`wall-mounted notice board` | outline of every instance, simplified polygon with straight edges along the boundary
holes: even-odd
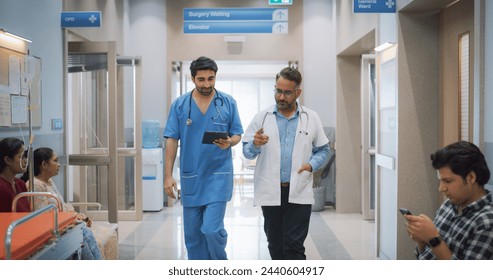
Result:
[[[24,53],[13,50],[7,47],[0,41],[0,127],[6,128],[19,126],[24,127],[29,126],[29,110],[31,110],[33,127],[41,127],[41,121],[41,59],[33,56],[29,56]]]

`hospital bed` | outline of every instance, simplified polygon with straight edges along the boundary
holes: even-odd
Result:
[[[0,259],[10,259],[14,260],[27,259],[41,259],[50,260],[71,258],[75,254],[76,257],[80,258],[80,251],[83,240],[82,234],[82,230],[85,224],[76,222],[76,212],[59,212],[58,210],[61,204],[55,205],[51,204],[32,212],[20,212],[0,213],[0,246]],[[14,199],[13,208],[16,209],[16,204],[19,198],[27,196],[40,195],[40,193],[21,193]]]

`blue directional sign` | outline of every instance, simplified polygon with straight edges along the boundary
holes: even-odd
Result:
[[[184,18],[183,31],[185,34],[212,33],[288,33],[288,9],[284,8],[277,9],[275,8],[184,8]]]
[[[279,21],[288,21],[288,9],[264,8],[216,8],[212,9],[188,8],[184,8],[184,21],[192,21],[196,20],[201,21],[234,21],[239,20],[243,21],[248,20],[256,20]]]
[[[184,22],[184,33],[190,34],[195,33],[195,34],[202,33],[261,33],[288,33],[288,26],[287,22],[253,22],[245,21],[225,22],[203,21],[195,21],[193,22]]]
[[[269,0],[269,5],[291,5],[293,4],[293,0]]]
[[[356,13],[395,13],[396,11],[396,0],[353,0],[353,12]]]
[[[61,12],[61,27],[65,28],[76,27],[101,27],[101,21],[102,19],[100,11],[92,11],[88,12]]]

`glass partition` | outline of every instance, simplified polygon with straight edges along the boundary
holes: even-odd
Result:
[[[85,43],[75,42],[69,44],[67,60],[67,123],[68,187],[69,201],[82,203],[81,211],[87,213],[95,219],[115,222],[119,219],[128,220],[142,220],[142,189],[140,164],[141,160],[141,135],[139,90],[140,86],[140,58],[115,56],[114,43]],[[92,210],[87,203],[98,203],[102,206],[99,211]]]

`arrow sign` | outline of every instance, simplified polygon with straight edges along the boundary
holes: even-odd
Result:
[[[276,8],[184,8],[184,18],[183,31],[185,34],[210,33],[265,33],[271,33],[284,34],[288,33],[288,8],[282,8],[278,9]]]

